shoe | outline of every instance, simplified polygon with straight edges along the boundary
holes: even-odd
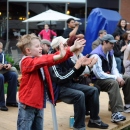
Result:
[[[102,122],[103,121],[99,121],[91,122],[89,119],[88,127],[93,128],[95,128],[106,129],[110,126],[109,125]]]
[[[128,107],[124,106],[124,112],[126,113],[130,113],[130,107],[126,108]]]
[[[6,106],[14,107],[18,107],[18,103],[6,103]]]
[[[8,111],[8,108],[5,106],[1,106],[0,109],[2,111]]]
[[[85,115],[88,116],[90,115],[90,111],[86,111]]]
[[[113,114],[112,113],[111,120],[114,124],[115,123],[126,120],[126,117],[121,114],[120,112],[117,112]]]

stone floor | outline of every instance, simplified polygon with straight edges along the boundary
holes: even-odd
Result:
[[[127,114],[123,113],[127,118],[127,120],[117,124],[113,123],[112,124],[110,120],[111,114],[112,113],[108,111],[108,97],[106,93],[102,92],[101,91],[100,100],[100,116],[101,118],[104,122],[109,124],[109,126],[108,130],[119,130],[129,125],[130,125],[130,114]],[[58,103],[57,102],[56,109],[58,125],[58,130],[73,130],[69,128],[69,120],[70,116],[73,116],[73,106],[71,105],[66,104],[62,102]],[[18,109],[17,108],[9,107],[9,111],[7,112],[0,111],[0,130],[16,130],[16,126],[17,118]],[[47,107],[44,112],[44,130],[53,130],[53,124],[52,120],[51,107],[50,103],[47,103]],[[99,130],[97,129],[91,128],[87,128],[87,130]],[[86,117],[86,126],[89,119],[89,117]]]

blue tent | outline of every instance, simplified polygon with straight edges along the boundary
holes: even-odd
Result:
[[[103,30],[101,29],[107,30],[107,33],[112,34],[114,31],[117,25],[117,23],[121,18],[120,14],[116,11],[105,9],[100,8],[96,8],[94,9],[93,9],[88,18],[87,23],[85,38],[87,42],[86,41],[86,45],[84,49],[83,54],[85,55],[91,52],[92,48],[91,45],[92,47],[92,42],[97,39],[99,30]]]

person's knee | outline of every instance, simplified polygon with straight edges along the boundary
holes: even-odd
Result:
[[[100,94],[99,93],[99,91],[97,87],[91,87],[91,91],[94,93]]]
[[[112,80],[110,84],[111,84],[111,89],[115,90],[116,91],[119,89],[119,85],[117,81],[116,80]]]
[[[17,73],[12,71],[12,72],[9,73],[11,77],[12,77],[17,79],[18,75],[17,77]]]
[[[82,99],[81,100],[85,99],[85,96],[83,92],[81,91],[80,90],[77,94],[78,99]]]
[[[4,83],[4,78],[3,74],[0,74],[0,81],[3,81]]]

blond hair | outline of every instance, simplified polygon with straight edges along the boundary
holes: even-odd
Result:
[[[3,49],[3,44],[4,43],[0,42],[0,47],[1,45]]]
[[[38,39],[40,42],[40,39],[33,33],[31,34],[27,34],[22,36],[18,39],[18,43],[16,45],[19,49],[20,47],[20,49],[24,55],[26,55],[26,51],[25,51],[27,47],[31,47],[31,41],[34,39]]]

